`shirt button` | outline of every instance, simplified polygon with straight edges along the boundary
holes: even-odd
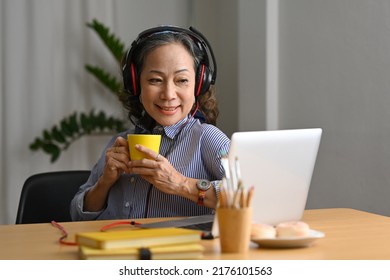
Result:
[[[126,208],[129,207],[130,203],[128,202],[126,202],[125,205]]]
[[[131,183],[134,183],[135,180],[133,176],[130,180]]]

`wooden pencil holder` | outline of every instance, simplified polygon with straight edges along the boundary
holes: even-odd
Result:
[[[227,207],[225,208],[217,208],[217,212],[219,231],[220,244],[222,253],[245,253],[249,250],[250,238],[251,227],[252,221],[252,208],[248,207],[242,208],[233,208]]]

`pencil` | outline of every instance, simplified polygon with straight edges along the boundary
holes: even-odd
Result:
[[[251,201],[253,197],[254,191],[254,186],[251,186],[248,191],[247,199],[246,203],[247,207],[250,207]]]
[[[236,191],[235,189],[233,200],[232,207],[239,208],[240,208],[240,195],[242,192],[242,188],[238,187],[237,187]],[[240,186],[240,183],[239,184]]]
[[[219,203],[219,207],[223,208],[228,207],[227,196],[226,190],[224,186],[221,186],[220,190]]]
[[[247,207],[246,199],[244,189],[242,188],[240,192],[240,208],[244,208]]]

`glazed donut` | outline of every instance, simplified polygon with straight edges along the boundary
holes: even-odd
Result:
[[[300,221],[291,221],[287,222],[279,223],[276,227],[276,236],[279,238],[301,237],[305,237],[309,235],[310,233],[310,228],[308,224],[304,222]]]
[[[276,236],[276,231],[275,227],[272,226],[267,224],[252,224],[251,229],[251,239],[258,239],[271,238],[275,238]]]

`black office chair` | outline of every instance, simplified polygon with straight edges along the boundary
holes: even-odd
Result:
[[[51,222],[53,219],[57,222],[62,222],[71,221],[70,212],[70,203],[80,186],[86,182],[90,174],[90,171],[78,170],[73,171],[59,171],[36,174],[29,177],[25,182],[22,189],[16,220],[16,224],[39,223]]]

